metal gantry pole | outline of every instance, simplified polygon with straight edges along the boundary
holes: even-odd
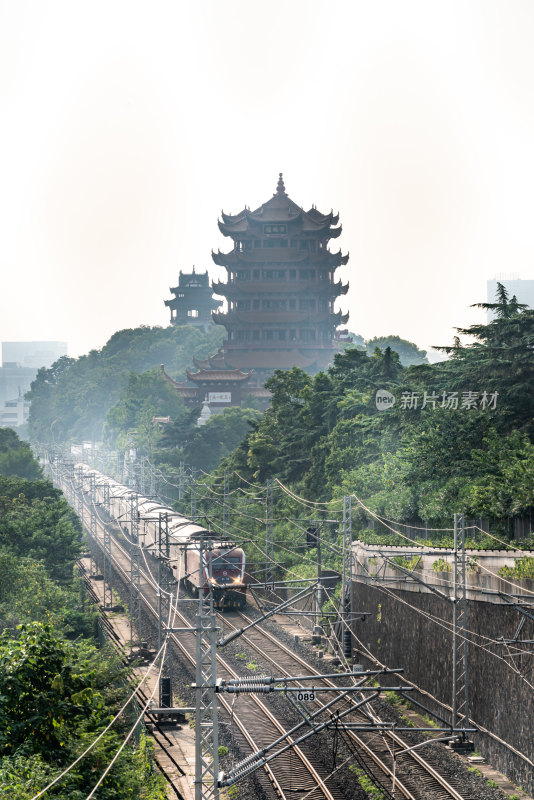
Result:
[[[149,493],[150,497],[155,497],[156,493],[155,470],[153,465],[148,461],[150,472],[150,484]]]
[[[131,492],[130,499],[131,534],[130,557],[130,599],[129,608],[130,616],[131,636],[130,649],[133,643],[134,629],[137,629],[138,639],[141,640],[141,598],[140,575],[140,551],[139,532],[138,509],[138,497],[137,493]]]
[[[320,521],[312,521],[311,526],[315,532],[315,541],[317,557],[317,583],[315,601],[315,610],[316,614],[315,619],[314,634],[317,636],[321,636],[320,621],[322,611],[323,599],[322,570],[321,536],[322,530]]]
[[[230,528],[230,516],[229,493],[229,474],[227,469],[224,472],[223,497],[223,510],[222,531],[224,537],[228,537]]]
[[[142,496],[145,496],[146,491],[145,480],[145,456],[142,456],[140,462],[140,491]]]
[[[453,600],[452,626],[453,630],[452,697],[452,706],[451,725],[452,729],[469,726],[469,694],[468,671],[468,645],[466,637],[467,613],[466,576],[465,527],[464,515],[454,514],[453,583]]]
[[[342,579],[341,602],[341,624],[343,655],[349,660],[352,656],[352,639],[350,623],[351,602],[352,590],[352,576],[351,572],[352,562],[352,496],[343,496],[343,560]]]
[[[195,750],[195,800],[218,800],[219,796],[218,782],[219,772],[218,737],[218,719],[217,696],[215,690],[217,678],[216,651],[216,639],[217,631],[213,603],[213,595],[211,583],[211,560],[212,542],[199,541],[200,570],[202,575],[207,565],[208,577],[206,595],[201,587],[199,591],[198,612],[196,618],[196,687]]]
[[[161,647],[163,634],[168,636],[167,629],[172,623],[173,588],[176,584],[169,562],[169,543],[168,514],[159,514],[158,527],[158,618],[159,623],[158,636],[158,653]],[[159,685],[159,702],[161,708],[169,708],[173,706],[173,670],[172,647],[171,641],[168,639]],[[165,526],[162,525],[163,517],[165,521]]]
[[[90,494],[90,533],[93,544],[97,543],[96,542],[97,531],[96,528],[96,482],[94,473],[89,476],[90,478],[90,484],[89,488]]]
[[[265,528],[265,552],[266,556],[265,569],[265,574],[264,579],[266,583],[272,582],[273,578],[274,548],[273,502],[273,483],[272,479],[268,479],[266,483],[266,505]]]
[[[190,502],[191,506],[191,517],[194,522],[197,516],[197,471],[193,466],[191,469]]]
[[[111,530],[109,524],[104,524],[103,529],[103,575],[104,609],[110,609],[113,605],[112,574]],[[110,500],[109,483],[106,481],[103,485],[103,505],[108,514],[110,510]]]
[[[179,468],[178,485],[178,500],[182,502],[184,491],[184,470],[185,472],[184,462],[180,462]]]

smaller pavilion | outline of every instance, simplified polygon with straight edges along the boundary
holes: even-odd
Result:
[[[170,308],[171,314],[171,325],[193,325],[207,331],[212,324],[211,314],[222,305],[222,301],[214,299],[212,290],[210,286],[208,272],[196,273],[194,266],[191,274],[180,271],[179,276],[178,286],[170,288],[170,292],[175,295],[172,299],[164,301],[166,306]]]
[[[174,387],[179,395],[189,407],[208,405],[211,414],[221,413],[225,408],[234,407],[240,407],[247,395],[251,395],[263,404],[267,405],[270,398],[270,392],[262,387],[254,386],[253,370],[247,372],[229,367],[221,362],[220,353],[216,356],[205,360],[194,359],[197,372],[186,371],[187,380],[179,383],[166,373],[164,365],[161,365],[162,374]]]

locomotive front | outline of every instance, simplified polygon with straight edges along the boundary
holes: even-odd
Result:
[[[211,559],[211,579],[215,605],[221,608],[237,607],[241,608],[245,605],[246,599],[245,566],[245,552],[240,548],[235,547],[230,549],[220,546],[205,554],[204,574],[206,583],[209,579],[210,565],[208,559]]]

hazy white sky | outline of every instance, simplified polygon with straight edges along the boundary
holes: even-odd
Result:
[[[351,252],[349,264],[337,272],[352,285],[340,306],[351,313],[349,328],[367,337],[395,332],[424,346],[451,342],[454,329],[482,318],[467,305],[485,299],[485,280],[503,272],[534,278],[534,93],[534,4],[531,0],[411,2],[209,0],[198,2],[105,2],[0,0],[0,340],[67,340],[73,355],[101,346],[117,328],[169,323],[164,301],[180,269],[208,269],[214,279],[220,273],[211,260],[210,250],[229,246],[217,229],[217,215],[259,205],[274,193],[279,170],[283,172],[288,193],[300,206],[339,211],[344,232],[331,248]]]

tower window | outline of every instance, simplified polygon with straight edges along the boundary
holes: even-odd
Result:
[[[198,318],[199,314],[199,311],[196,309],[189,309],[187,312],[187,316],[191,318]]]

